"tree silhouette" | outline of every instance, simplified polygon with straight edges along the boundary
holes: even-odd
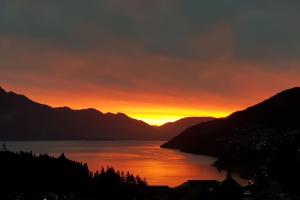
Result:
[[[241,199],[242,192],[242,188],[233,178],[231,174],[232,173],[227,173],[227,175],[225,179],[221,184],[219,190],[219,194],[222,199],[239,200]]]
[[[1,163],[0,168],[0,173],[1,181],[6,184],[1,189],[1,191],[9,191],[13,190],[20,191],[26,190],[45,191],[55,191],[63,196],[68,196],[71,192],[59,192],[62,191],[75,191],[74,194],[78,196],[85,194],[91,194],[98,198],[127,196],[128,197],[133,196],[138,191],[137,188],[141,188],[147,186],[146,181],[144,181],[139,178],[136,179],[133,175],[128,172],[125,179],[124,172],[117,171],[112,167],[107,167],[105,170],[102,166],[100,173],[98,171],[94,173],[90,172],[86,163],[84,164],[67,159],[63,153],[57,159],[46,154],[42,155],[33,155],[32,152],[27,153],[23,152],[15,153],[7,151],[0,151],[0,159]],[[43,193],[35,192],[34,195],[39,195],[34,197],[29,194],[31,193],[26,193],[27,197],[23,196],[23,199],[43,199]],[[5,195],[0,193],[0,199]]]

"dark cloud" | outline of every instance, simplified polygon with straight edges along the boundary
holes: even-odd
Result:
[[[235,39],[234,43],[236,56],[244,58],[263,59],[272,59],[272,57],[294,58],[299,56],[299,35],[300,29],[296,22],[300,18],[298,1],[260,1],[230,0],[226,1],[210,0],[177,0],[169,1],[157,0],[150,3],[146,1],[92,0],[85,1],[77,0],[70,1],[66,0],[41,1],[33,0],[24,1],[12,0],[2,0],[0,10],[0,34],[21,37],[28,37],[48,41],[54,45],[81,50],[93,48],[99,49],[108,48],[112,41],[119,40],[128,40],[139,43],[144,46],[144,51],[156,54],[164,54],[169,56],[196,57],[208,53],[203,49],[191,49],[187,44],[204,34],[216,25],[226,23],[231,27]]]
[[[282,1],[278,0],[228,0],[224,1],[216,0],[104,0],[41,0],[0,0],[0,78],[6,82],[33,85],[47,88],[51,83],[55,87],[69,85],[87,85],[138,94],[143,92],[165,94],[172,96],[189,96],[196,99],[202,95],[209,93],[218,97],[240,96],[242,91],[253,91],[257,88],[273,91],[298,84],[296,75],[300,75],[298,66],[300,53],[300,27],[297,22],[300,17],[300,2],[291,0]]]
[[[0,31],[1,35],[6,35],[20,37],[28,37],[30,38],[44,40],[58,46],[76,48],[82,48],[101,47],[101,43],[116,37],[131,37],[132,25],[133,21],[131,21],[127,15],[110,10],[105,5],[105,1],[89,0],[91,1],[83,2],[78,0],[70,1],[65,0],[59,1],[42,1],[30,0],[25,2],[16,0],[9,0],[3,2],[0,8]]]
[[[300,17],[300,3],[296,1],[292,1],[280,2],[276,1],[273,3],[266,4],[257,8],[251,12],[241,13],[239,17],[235,21],[234,28],[235,28],[237,43],[236,41],[238,55],[243,58],[250,59],[255,59],[272,63],[276,68],[276,62],[283,60],[297,59],[300,55],[300,26],[297,25]]]

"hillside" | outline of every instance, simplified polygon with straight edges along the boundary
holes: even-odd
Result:
[[[300,87],[290,89],[286,90],[258,104],[241,111],[236,112],[225,118],[215,120],[193,126],[184,131],[179,135],[167,142],[162,147],[179,149],[188,152],[199,153],[218,156],[223,153],[228,146],[229,143],[239,144],[239,146],[245,146],[254,148],[261,143],[266,143],[275,138],[276,134],[281,140],[283,136],[289,134],[298,134],[300,130],[300,119],[298,116],[300,112]]]

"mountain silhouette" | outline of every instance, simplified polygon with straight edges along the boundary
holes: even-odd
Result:
[[[270,98],[258,104],[241,111],[236,112],[225,118],[217,119],[207,122],[198,124],[187,129],[166,143],[161,146],[163,147],[180,149],[181,151],[204,154],[218,156],[222,154],[228,145],[232,143],[246,146],[253,142],[253,146],[257,145],[262,142],[262,137],[265,141],[269,141],[276,135],[282,138],[286,135],[293,134],[291,137],[299,137],[300,125],[300,120],[299,116],[300,110],[300,87],[295,87],[281,92]]]
[[[200,123],[210,121],[216,119],[212,117],[186,117],[173,122],[169,122],[158,127],[158,129],[167,139],[171,139],[173,137],[177,134],[179,134],[189,127],[196,125]]]
[[[49,106],[37,103],[22,95],[0,89],[0,140],[56,140],[79,139],[99,139],[103,140],[110,139],[157,139],[159,136],[155,128],[141,121],[133,119],[121,113],[116,114],[108,113],[104,114],[101,112],[94,109],[73,110],[67,107],[53,108]]]
[[[152,126],[140,120],[133,119],[122,113],[112,114],[114,113],[103,113],[93,108],[78,110],[74,110],[67,107],[61,107],[55,108],[35,102],[23,95],[17,94],[13,92],[8,92],[0,87],[0,140],[86,140],[160,140],[166,140],[172,138],[186,128],[195,124],[196,118],[192,120],[188,119],[182,121],[188,121],[183,123],[179,121],[179,126],[174,123],[168,124],[161,127]]]

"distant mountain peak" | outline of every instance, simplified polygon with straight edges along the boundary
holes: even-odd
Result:
[[[66,106],[62,106],[64,107],[56,107],[57,111],[58,110],[70,111],[72,109]]]
[[[6,93],[6,92],[0,85],[0,93]]]
[[[119,116],[128,118],[128,116],[124,113],[118,112],[117,115]]]
[[[96,109],[92,108],[85,108],[87,109],[82,109],[79,111],[85,111],[93,113],[102,114],[104,114],[102,112]]]
[[[120,112],[116,113],[117,114],[110,112],[105,113],[106,116],[119,117],[126,118],[130,118],[125,114]]]

